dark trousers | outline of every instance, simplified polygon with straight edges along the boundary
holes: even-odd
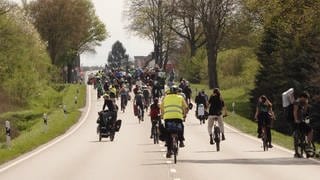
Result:
[[[265,132],[267,136],[267,140],[270,145],[272,140],[271,133],[271,119],[268,113],[266,112],[262,112],[258,114],[258,127],[257,131],[259,135],[261,135],[263,126],[265,127]]]
[[[180,141],[184,141],[184,127],[183,123],[181,119],[168,119],[170,120],[165,120],[165,126],[167,130],[168,124],[173,122],[174,123],[181,124],[182,128],[182,131],[178,131],[178,140]],[[166,140],[167,148],[167,153],[168,151],[169,153],[172,148],[172,139],[171,134],[169,131],[167,134]]]

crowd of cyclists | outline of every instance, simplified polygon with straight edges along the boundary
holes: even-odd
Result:
[[[167,133],[172,126],[178,127],[178,138],[180,147],[184,147],[184,127],[183,122],[185,122],[188,111],[193,107],[191,98],[192,92],[189,82],[182,78],[177,83],[173,82],[176,78],[173,71],[168,75],[157,68],[147,69],[143,70],[139,68],[130,70],[125,72],[120,69],[106,69],[98,72],[90,78],[88,83],[94,84],[97,91],[98,98],[104,97],[104,104],[102,110],[114,111],[116,120],[118,109],[116,101],[120,96],[121,111],[125,113],[128,101],[133,101],[134,115],[138,117],[139,122],[145,120],[147,113],[152,123],[150,139],[154,136],[153,132],[156,124],[160,124],[160,130],[163,130],[160,134],[160,140],[166,141],[167,151],[167,158],[170,158],[172,154],[171,151],[172,138]],[[207,125],[210,144],[214,144],[213,126],[215,120],[217,120],[222,136],[222,140],[226,139],[224,131],[224,125],[223,118],[228,115],[225,104],[219,89],[215,88],[209,97],[203,89],[195,96],[196,112],[196,116],[198,116],[198,109],[199,105],[203,105],[206,113]],[[267,137],[268,147],[272,149],[271,125],[275,118],[272,108],[272,102],[264,95],[259,97],[254,118],[258,121],[258,138],[261,138],[262,128],[265,128]],[[306,93],[302,93],[293,103],[293,107],[294,129],[306,135],[308,142],[312,143],[312,128],[304,121],[309,115],[308,100],[310,96]],[[299,145],[295,142],[295,153],[294,157],[300,158],[303,156],[297,151]]]

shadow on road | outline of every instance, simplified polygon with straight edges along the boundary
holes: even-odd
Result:
[[[144,153],[163,153],[163,151],[144,151]]]
[[[144,164],[140,164],[143,166],[155,166],[168,165],[167,163],[148,163]]]
[[[100,140],[102,141],[97,140],[88,141],[91,143],[98,143],[111,142],[110,140]]]
[[[291,165],[311,165],[320,166],[320,163],[315,162],[311,160],[305,159],[284,158],[279,158],[259,159],[250,159],[245,158],[243,159],[230,159],[210,160],[179,160],[180,163],[186,163],[205,164],[236,164],[243,165],[241,164],[252,165],[284,165],[286,166]]]
[[[219,151],[215,151],[213,150],[211,151],[194,151],[194,153],[210,153],[217,152]]]

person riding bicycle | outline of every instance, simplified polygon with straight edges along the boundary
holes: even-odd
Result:
[[[209,103],[208,126],[208,131],[210,138],[210,144],[212,145],[214,144],[213,140],[212,127],[213,129],[215,119],[217,119],[222,136],[222,140],[225,140],[223,116],[227,116],[227,110],[223,100],[221,96],[220,91],[217,87],[213,91],[213,93],[210,98],[208,102]],[[224,110],[224,115],[223,113]]]
[[[159,116],[160,114],[160,109],[159,100],[158,98],[154,98],[153,100],[153,104],[151,104],[150,109],[150,114],[149,114],[150,116],[152,125],[151,130],[151,134],[150,138],[152,139],[153,137],[153,131],[157,122],[161,122],[161,120]]]
[[[144,116],[144,104],[143,95],[141,91],[139,90],[138,90],[136,95],[135,95],[133,103],[139,108],[140,108],[141,112],[142,112],[141,117],[142,115],[142,122],[144,119],[143,120]]]
[[[256,109],[255,118],[258,122],[258,126],[257,130],[258,134],[258,138],[261,138],[262,136],[262,129],[264,125],[265,127],[265,131],[267,138],[268,147],[271,148],[273,147],[271,143],[272,139],[271,134],[271,124],[273,119],[274,121],[274,114],[272,110],[272,104],[265,95],[263,95],[259,97],[258,103]]]
[[[122,85],[120,90],[119,90],[121,102],[121,108],[125,108],[127,106],[128,98],[129,95],[126,88],[125,89],[125,85]]]
[[[160,107],[161,111],[161,115],[165,122],[165,126],[167,130],[169,128],[170,124],[174,123],[182,125],[179,127],[182,127],[184,117],[185,117],[188,110],[188,107],[183,97],[182,96],[177,94],[177,87],[173,85],[170,89],[170,91],[163,99]],[[171,157],[172,142],[172,138],[169,134],[166,139],[167,149],[167,153],[166,157],[169,158]],[[181,131],[178,131],[178,138],[180,142],[180,144],[179,142],[180,147],[184,147],[184,145],[183,140],[184,142],[183,130],[179,130]]]
[[[307,140],[309,144],[312,141],[313,137],[313,131],[310,125],[302,121],[309,117],[310,113],[309,98],[309,94],[305,92],[301,93],[298,98],[294,103],[293,110],[294,124],[295,122],[294,127],[295,131],[298,131],[302,133],[307,136]],[[295,152],[294,157],[298,157],[298,158],[302,157],[298,152],[298,148],[296,143],[294,143]]]
[[[196,116],[198,116],[198,108],[200,104],[203,104],[204,106],[205,111],[208,107],[208,98],[204,91],[204,89],[202,92],[201,90],[195,98],[196,108]]]
[[[150,92],[147,86],[143,86],[143,96],[144,98],[145,106],[149,106],[150,102]]]
[[[117,90],[116,89],[114,85],[111,85],[110,89],[110,93],[109,94],[111,100],[115,103],[116,95]]]

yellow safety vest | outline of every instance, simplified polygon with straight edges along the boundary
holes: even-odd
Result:
[[[163,114],[163,118],[164,120],[171,119],[181,119],[182,121],[184,114],[183,116],[184,111],[183,108],[183,103],[184,99],[179,95],[175,94],[169,94],[164,97],[162,105]]]

